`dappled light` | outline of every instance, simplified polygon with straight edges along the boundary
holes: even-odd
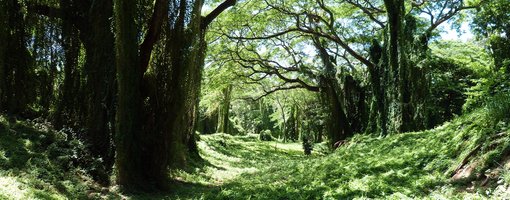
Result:
[[[510,18],[510,0],[269,0],[259,1],[237,0],[0,0],[0,200],[37,199],[234,199],[508,199],[510,195]]]

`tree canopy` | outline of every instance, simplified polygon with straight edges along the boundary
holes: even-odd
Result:
[[[510,92],[510,2],[506,0],[265,0],[261,1],[241,0],[0,0],[0,186],[21,184],[34,190],[13,199],[92,198],[141,198],[244,199],[285,199],[424,198],[439,193],[447,198],[467,198],[478,189],[508,190],[508,176]],[[0,189],[0,199],[11,199],[12,194]],[[34,177],[42,177],[48,184],[33,181]],[[450,193],[464,190],[460,197]],[[28,179],[19,184],[13,179]]]

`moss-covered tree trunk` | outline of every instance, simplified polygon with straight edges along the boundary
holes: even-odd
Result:
[[[64,51],[64,79],[59,94],[54,113],[52,113],[53,123],[56,128],[59,129],[63,127],[63,125],[72,126],[73,122],[81,121],[79,117],[79,106],[78,102],[82,100],[80,97],[81,95],[81,89],[80,72],[78,68],[78,59],[80,52],[79,32],[70,20],[62,20],[62,44]],[[71,6],[67,0],[61,0],[61,9],[71,9]]]
[[[295,141],[299,138],[299,130],[298,111],[299,113],[298,108],[296,105],[292,105],[291,107],[291,111],[287,121],[286,128],[286,132],[284,135],[286,140]]]
[[[340,89],[336,77],[336,69],[332,62],[330,57],[320,40],[318,38],[314,38],[314,44],[318,50],[321,60],[325,67],[322,75],[320,81],[320,85],[322,98],[325,104],[329,115],[328,117],[327,126],[329,141],[331,145],[340,140],[343,140],[348,137],[352,136],[353,133],[346,114],[344,108],[345,110],[345,104],[344,99],[343,92],[339,91]]]
[[[142,124],[141,105],[142,107],[141,88],[142,69],[139,66],[139,62],[137,38],[137,28],[135,24],[137,0],[115,0],[115,20],[116,24],[115,28],[116,38],[115,43],[116,61],[119,92],[118,98],[117,121],[117,134],[115,138],[116,144],[116,159],[115,161],[117,173],[116,179],[118,184],[124,189],[135,189],[149,187],[148,182],[151,178],[147,176],[146,170],[153,170],[149,168],[144,168],[142,148]]]
[[[353,132],[359,133],[364,131],[366,127],[367,121],[365,106],[365,92],[356,80],[350,75],[345,75],[343,82],[343,89],[346,114],[350,124]]]
[[[373,92],[371,103],[370,114],[369,119],[368,132],[379,132],[383,135],[387,135],[387,127],[388,113],[386,99],[385,94],[387,91],[386,87],[388,74],[387,71],[387,54],[383,47],[381,47],[378,41],[375,38],[372,42],[369,53],[370,53],[371,62],[374,63],[374,67],[369,68],[369,74],[370,78],[371,88]]]
[[[26,46],[26,42],[28,38],[25,29],[25,23],[21,5],[17,0],[6,0],[4,5],[7,11],[7,34],[6,50],[3,70],[4,80],[4,101],[5,107],[8,113],[18,115],[23,115],[27,110],[29,104],[35,101],[35,97],[34,72],[32,67],[34,62],[30,53]]]
[[[411,93],[410,92],[408,75],[409,71],[407,63],[406,44],[404,29],[405,6],[403,0],[384,0],[387,12],[388,22],[388,44],[387,46],[388,62],[390,69],[389,82],[390,90],[388,98],[389,114],[389,126],[390,132],[401,132],[408,131],[412,125],[412,116],[410,104]]]
[[[196,118],[195,111],[198,105],[199,89],[201,82],[201,72],[204,64],[206,43],[205,42],[205,30],[201,26],[202,17],[200,15],[203,1],[198,0],[193,2],[189,2],[191,20],[188,28],[181,27],[180,29],[174,29],[173,36],[169,45],[174,44],[179,44],[171,51],[172,63],[172,83],[171,94],[175,95],[171,104],[172,106],[171,110],[174,115],[170,118],[172,122],[171,144],[169,151],[171,166],[178,167],[182,167],[187,161],[189,154],[189,146],[194,144],[189,139],[194,139]]]
[[[337,87],[336,79],[323,78],[321,81],[321,89],[324,101],[326,102],[326,108],[329,112],[327,121],[328,133],[330,144],[333,144],[338,141],[346,139],[348,137],[352,136],[353,133],[344,110],[344,105],[337,91],[338,85]]]
[[[108,183],[108,175],[113,164],[112,137],[114,133],[115,115],[115,97],[116,93],[115,72],[114,38],[111,29],[111,22],[113,6],[112,0],[105,0],[92,3],[90,1],[89,8],[83,8],[88,17],[80,30],[80,38],[84,45],[86,57],[84,68],[84,74],[86,79],[85,90],[87,96],[85,101],[87,105],[85,119],[86,117],[86,138],[91,147],[90,149],[93,155],[99,157],[103,160],[102,168],[92,173],[97,180],[104,183]]]
[[[228,85],[228,86],[222,89],[222,95],[223,95],[221,104],[218,113],[219,113],[218,118],[218,125],[217,132],[222,133],[229,133],[228,129],[229,125],[229,119],[230,103],[231,99],[232,85]]]
[[[8,30],[7,24],[8,18],[7,7],[6,0],[1,0],[0,3],[0,113],[4,112],[5,106],[5,98],[6,84],[5,79],[6,81],[5,72],[5,58],[7,50]]]
[[[202,25],[201,9],[203,1],[180,1],[172,10],[160,9],[156,6],[153,17],[166,19],[172,17],[171,19],[160,21],[169,23],[161,23],[162,28],[161,39],[155,45],[156,52],[151,60],[146,57],[150,52],[140,52],[140,58],[136,54],[137,50],[135,46],[136,36],[133,26],[136,1],[120,1],[116,1],[117,42],[119,89],[118,130],[117,143],[118,153],[116,162],[119,169],[118,181],[125,187],[141,187],[141,184],[165,188],[168,183],[167,174],[168,167],[179,167],[184,165],[190,153],[198,153],[194,137],[197,115],[198,98],[200,90],[201,73],[204,62],[205,50],[205,29]],[[134,70],[129,68],[134,63],[141,65],[141,71]],[[149,71],[142,61],[152,60]],[[156,5],[160,5],[166,7],[165,1],[157,1]],[[132,59],[124,60],[127,56],[135,57],[141,61],[136,61]],[[141,50],[148,46],[141,45]],[[136,129],[140,122],[140,129]],[[140,183],[133,183],[138,179]]]

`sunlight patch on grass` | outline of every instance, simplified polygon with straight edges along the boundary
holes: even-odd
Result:
[[[213,161],[222,163],[224,162],[228,162],[232,163],[233,162],[237,162],[241,161],[241,159],[237,157],[228,156],[220,153],[204,142],[201,141],[197,143],[198,147],[203,151],[206,152],[207,158],[209,158]]]
[[[280,149],[288,152],[301,153],[299,154],[303,153],[303,148],[301,144],[299,143],[277,143],[276,145],[278,149]]]
[[[26,199],[26,198],[28,191],[26,190],[27,186],[24,184],[17,181],[16,178],[7,176],[0,176],[0,197],[4,197],[4,196],[10,199]]]

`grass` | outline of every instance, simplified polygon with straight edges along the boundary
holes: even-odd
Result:
[[[59,139],[58,134],[48,130],[42,131],[24,122],[8,123],[3,120],[0,130],[0,199],[79,199],[88,198],[117,199],[121,198],[130,199],[498,199],[509,196],[510,164],[504,163],[510,144],[510,137],[507,130],[508,124],[501,122],[491,124],[489,115],[482,109],[469,114],[462,116],[437,128],[425,131],[390,135],[385,137],[374,135],[357,135],[350,139],[347,144],[328,154],[313,151],[311,156],[305,156],[300,143],[282,143],[275,141],[260,141],[256,135],[234,136],[224,134],[202,135],[198,142],[201,158],[189,159],[189,165],[184,169],[174,169],[168,173],[175,179],[171,192],[133,195],[122,195],[114,188],[102,193],[84,176],[76,176],[81,170],[58,165],[63,153],[53,152],[49,146],[65,147],[65,139]],[[452,181],[451,177],[457,167],[464,159],[469,161],[465,164],[476,166],[473,175],[458,181]],[[488,169],[502,172],[486,185],[481,184]],[[470,152],[481,144],[480,149],[466,159]]]
[[[73,154],[72,150],[69,145],[74,141],[66,139],[63,133],[52,131],[47,124],[24,121],[9,121],[0,115],[0,199],[84,199],[89,197],[94,190],[94,185],[87,176],[84,170],[68,165]]]
[[[485,124],[487,116],[481,110],[447,123],[432,130],[410,133],[398,134],[382,137],[371,135],[358,135],[352,138],[348,144],[325,156],[321,155],[304,156],[299,143],[285,144],[258,141],[255,136],[232,136],[221,134],[203,136],[199,144],[205,164],[187,171],[183,170],[174,171],[173,176],[185,183],[191,184],[178,188],[170,199],[346,199],[380,198],[385,199],[463,199],[467,198],[476,199],[497,198],[508,194],[507,181],[487,188],[475,184],[475,189],[470,189],[473,180],[487,169],[496,166],[506,152],[509,138],[504,127],[496,127]],[[478,144],[483,144],[481,150],[475,153],[468,164],[477,162],[477,174],[459,181],[452,181],[451,176],[455,169],[461,162]],[[495,140],[491,140],[495,134],[505,132]]]

